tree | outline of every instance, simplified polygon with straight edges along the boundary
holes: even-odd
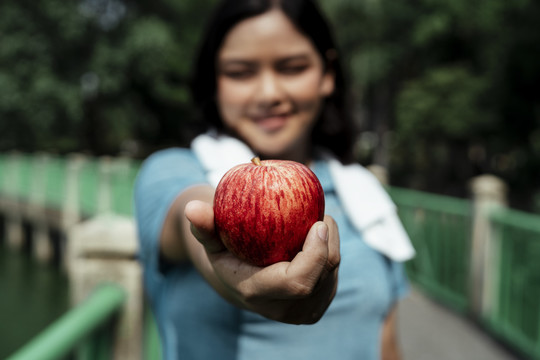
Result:
[[[52,0],[45,3],[41,2],[37,4],[26,1],[3,1],[0,5],[0,31],[2,35],[2,46],[0,46],[0,131],[0,149],[20,148],[28,150],[48,149],[56,143],[63,147],[73,147],[76,141],[73,135],[83,116],[77,76],[77,64],[84,55],[84,50],[80,45],[85,36],[83,30],[87,24],[83,18],[70,16],[76,9],[76,4]],[[55,137],[47,136],[47,132],[53,132]]]
[[[3,35],[0,50],[0,133],[0,150],[17,149],[27,151],[45,150],[63,153],[71,151],[87,151],[96,155],[119,153],[124,145],[136,140],[151,149],[173,143],[180,144],[188,138],[187,134],[195,125],[187,88],[192,55],[201,29],[201,19],[206,16],[212,1],[163,1],[158,3],[147,1],[130,2],[119,0],[84,0],[66,3],[56,0],[46,0],[38,2],[7,0],[0,3],[0,31]]]
[[[537,20],[540,13],[540,3],[529,0],[508,1],[500,0],[483,0],[472,2],[464,0],[418,0],[411,2],[399,2],[388,0],[362,1],[354,2],[341,0],[324,5],[339,26],[336,30],[353,74],[353,85],[360,96],[363,129],[377,133],[379,141],[372,155],[359,159],[364,162],[376,162],[389,167],[394,184],[442,193],[464,196],[468,195],[467,182],[472,176],[482,173],[495,173],[510,184],[513,205],[530,208],[534,192],[539,193],[540,125],[540,96],[537,84],[540,78],[540,32]]]

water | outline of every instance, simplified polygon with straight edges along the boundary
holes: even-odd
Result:
[[[41,264],[32,259],[25,251],[15,251],[8,248],[0,238],[0,359],[4,359],[27,342],[66,312],[69,306],[68,282],[67,277],[57,266]]]

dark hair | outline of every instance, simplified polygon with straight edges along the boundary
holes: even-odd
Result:
[[[323,107],[320,117],[314,127],[312,137],[314,145],[324,147],[330,150],[344,162],[350,162],[352,158],[352,146],[354,138],[352,122],[347,106],[344,76],[330,29],[326,20],[314,2],[309,0],[226,0],[221,2],[215,10],[206,29],[198,56],[195,60],[191,89],[194,102],[197,107],[201,111],[208,128],[215,128],[221,131],[224,126],[218,111],[216,103],[216,57],[228,31],[242,20],[262,14],[274,8],[280,8],[283,12],[299,30],[310,39],[323,60],[326,69],[335,72],[335,89],[332,95],[327,98]]]

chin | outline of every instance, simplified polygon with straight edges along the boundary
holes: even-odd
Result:
[[[263,158],[266,159],[290,160],[294,160],[295,156],[298,152],[296,148],[298,146],[294,143],[286,143],[272,142],[269,144],[258,144],[258,146],[254,147],[255,152]]]
[[[253,149],[255,150],[255,153],[263,159],[285,159],[288,157],[284,154],[287,152],[279,148],[274,148],[258,147]]]
[[[241,136],[244,140],[253,150],[259,156],[266,159],[291,159],[295,157],[295,154],[304,153],[303,149],[307,142],[304,136],[301,135],[299,130],[285,127],[278,131],[272,132],[266,132],[256,128],[248,132],[246,132]]]

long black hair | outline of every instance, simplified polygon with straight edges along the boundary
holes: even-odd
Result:
[[[217,6],[206,28],[198,55],[195,59],[191,87],[192,94],[195,104],[201,112],[207,128],[223,129],[224,125],[221,119],[216,103],[216,59],[225,37],[232,27],[241,21],[264,13],[275,8],[281,9],[299,31],[310,39],[323,61],[326,71],[332,71],[335,76],[335,89],[332,95],[326,98],[321,114],[314,127],[312,137],[314,145],[324,147],[332,151],[341,161],[346,163],[352,161],[352,147],[354,139],[353,125],[347,103],[347,97],[346,86],[342,68],[334,40],[327,21],[323,16],[316,3],[310,0],[224,0]]]

